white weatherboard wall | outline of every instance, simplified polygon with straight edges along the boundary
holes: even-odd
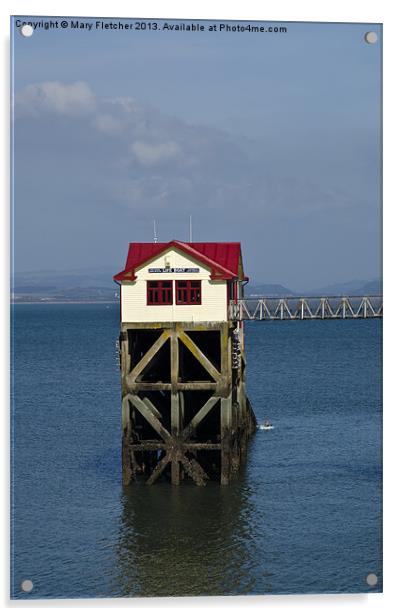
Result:
[[[210,276],[211,270],[201,263],[194,260],[187,255],[175,249],[171,249],[134,271],[137,279],[132,282],[123,282],[121,285],[122,323],[155,322],[180,322],[227,321],[227,294],[226,281],[211,281]],[[198,305],[176,305],[175,290],[173,283],[173,305],[147,306],[147,280],[201,280],[202,303]],[[149,273],[149,268],[163,268],[168,267],[173,268],[199,268],[199,272],[191,273]]]

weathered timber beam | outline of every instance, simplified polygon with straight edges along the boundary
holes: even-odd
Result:
[[[232,342],[231,337],[229,331],[228,323],[224,323],[221,331],[220,342],[221,364],[221,372],[223,376],[223,383],[224,395],[226,395],[230,389],[231,385],[232,371]]]
[[[132,384],[126,385],[126,391],[131,393],[141,391],[171,391],[172,387],[171,383],[155,382],[157,383],[139,382]],[[205,391],[214,391],[218,389],[218,384],[214,382],[187,382],[186,383],[180,382],[175,386],[178,391],[194,391],[198,390]]]
[[[130,365],[130,356],[128,350],[128,340],[126,334],[123,332],[121,332],[119,346],[120,344],[120,355],[121,373],[124,378],[130,371],[131,366]]]
[[[217,382],[221,377],[220,373],[211,362],[193,341],[184,331],[179,331],[178,335],[180,339],[183,343],[190,351],[199,362],[212,377]]]
[[[204,390],[208,390],[215,391],[219,385],[214,382],[198,381],[196,382],[185,382],[187,383],[179,382],[177,385],[177,389],[180,391],[187,391]]]
[[[194,470],[194,472],[204,480],[209,480],[209,477],[202,467],[198,462],[196,459],[191,459],[190,458],[189,463],[192,467]]]
[[[144,451],[148,450],[149,451],[160,450],[160,449],[164,450],[168,447],[164,441],[142,441],[139,443],[135,443],[131,445],[131,449],[134,451]]]
[[[181,436],[182,440],[190,437],[190,436],[196,429],[199,424],[206,416],[218,401],[221,398],[214,397],[210,397],[208,400],[201,408],[192,419],[188,425],[183,429]]]
[[[130,407],[129,400],[128,396],[124,396],[122,400],[122,429],[124,434],[130,433],[131,426],[130,421]]]
[[[171,386],[171,398],[170,402],[171,406],[171,412],[170,416],[171,420],[171,434],[173,439],[176,440],[180,434],[181,426],[180,398],[177,387],[179,376],[179,350],[177,333],[174,327],[170,334],[170,364]],[[180,465],[178,457],[177,457],[174,451],[171,458],[171,481],[172,485],[179,485],[180,481]]]
[[[231,464],[231,441],[232,419],[232,398],[231,393],[226,397],[221,399],[221,485],[228,485],[230,480]]]
[[[161,437],[167,443],[171,442],[171,437],[170,433],[166,430],[157,417],[151,412],[147,406],[140,397],[136,395],[128,394],[129,399],[130,399],[136,408],[143,416],[146,420]]]
[[[158,382],[154,383],[143,382],[127,383],[126,381],[126,389],[128,392],[147,391],[171,391],[171,384],[169,383]]]
[[[170,331],[170,359],[171,367],[170,365],[171,377],[172,391],[176,391],[176,386],[178,382],[179,366],[179,356],[178,339],[176,331]]]
[[[133,475],[133,471],[131,463],[130,448],[129,438],[124,437],[122,440],[122,477],[123,485],[129,485],[131,481]]]
[[[143,401],[149,409],[158,419],[162,419],[162,415],[151,401],[150,399],[146,397],[142,399],[144,400]]]
[[[133,450],[131,446],[130,449],[130,459],[133,476],[134,480],[136,477],[136,473],[140,472],[141,470],[141,468],[139,464],[138,464]]]
[[[181,476],[180,467],[180,457],[178,454],[176,450],[172,450],[171,455],[171,484],[174,485],[179,485],[180,483],[180,474]]]
[[[215,443],[200,443],[190,442],[186,442],[182,444],[182,449],[185,450],[220,450],[221,448],[221,444]]]
[[[154,470],[149,478],[146,483],[149,485],[151,485],[155,482],[165,469],[171,460],[171,456],[170,453],[168,453],[159,461]]]
[[[127,383],[134,383],[138,377],[144,369],[154,357],[164,344],[170,337],[170,333],[166,331],[163,331],[157,340],[134,367],[128,375],[127,378]]]
[[[179,398],[178,393],[173,393],[172,390],[171,399],[171,432],[174,442],[178,442],[179,435],[180,429],[180,425]],[[172,485],[179,485],[180,481],[180,466],[178,457],[177,457],[174,452],[171,458],[171,481]]]
[[[155,451],[160,449],[165,450],[169,448],[167,444],[163,441],[142,441],[139,443],[135,443],[130,446],[131,450],[136,451]],[[192,450],[220,450],[221,448],[220,443],[203,443],[189,442],[185,442],[180,444],[181,451]]]
[[[175,324],[177,332],[186,331],[199,331],[220,330],[220,322],[179,322]]]
[[[193,460],[188,460],[184,455],[180,455],[179,459],[183,467],[187,473],[193,480],[198,486],[205,486],[206,484],[205,479],[208,478],[206,474],[201,467],[197,461]]]

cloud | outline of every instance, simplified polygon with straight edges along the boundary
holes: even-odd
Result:
[[[70,84],[65,84],[58,82],[43,82],[29,85],[15,95],[15,109],[16,115],[31,115],[35,116],[44,112],[68,116],[74,116],[85,115],[93,112],[96,107],[96,98],[87,83],[83,82],[77,82]]]
[[[135,141],[132,145],[131,148],[138,162],[144,166],[148,166],[149,167],[178,158],[181,153],[180,147],[175,142],[171,141],[164,143],[151,144],[139,141]]]
[[[107,113],[101,113],[96,115],[94,121],[94,125],[98,130],[106,135],[112,136],[116,136],[120,134],[123,129],[123,123],[117,118]]]
[[[29,153],[29,143],[41,145],[42,158],[49,156],[45,164],[55,166],[54,174],[61,173],[61,152],[63,168],[74,169],[74,177],[80,176],[79,199],[86,189],[87,199],[98,202],[98,197],[128,212],[152,213],[157,216],[182,215],[188,211],[217,212],[220,221],[229,220],[232,210],[261,221],[271,215],[289,220],[328,211],[348,210],[359,205],[360,190],[338,184],[333,175],[326,181],[319,179],[314,169],[314,155],[306,155],[302,145],[291,144],[286,153],[295,152],[295,164],[285,164],[286,158],[276,158],[276,151],[281,145],[279,140],[247,139],[213,127],[195,126],[130,97],[98,98],[85,81],[69,84],[57,82],[44,82],[29,85],[15,95],[17,138],[26,140],[23,148]]]

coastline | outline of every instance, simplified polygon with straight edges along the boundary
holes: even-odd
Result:
[[[70,301],[11,301],[10,304],[11,306],[20,305],[45,305],[58,304],[56,305],[65,304],[114,304],[119,305],[119,300],[116,301],[114,300],[107,301],[103,300],[72,300]]]

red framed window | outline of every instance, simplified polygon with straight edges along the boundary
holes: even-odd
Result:
[[[201,280],[179,280],[175,282],[176,300],[176,304],[181,305],[186,305],[201,304]]]
[[[173,305],[173,288],[172,281],[147,281],[147,305]]]

